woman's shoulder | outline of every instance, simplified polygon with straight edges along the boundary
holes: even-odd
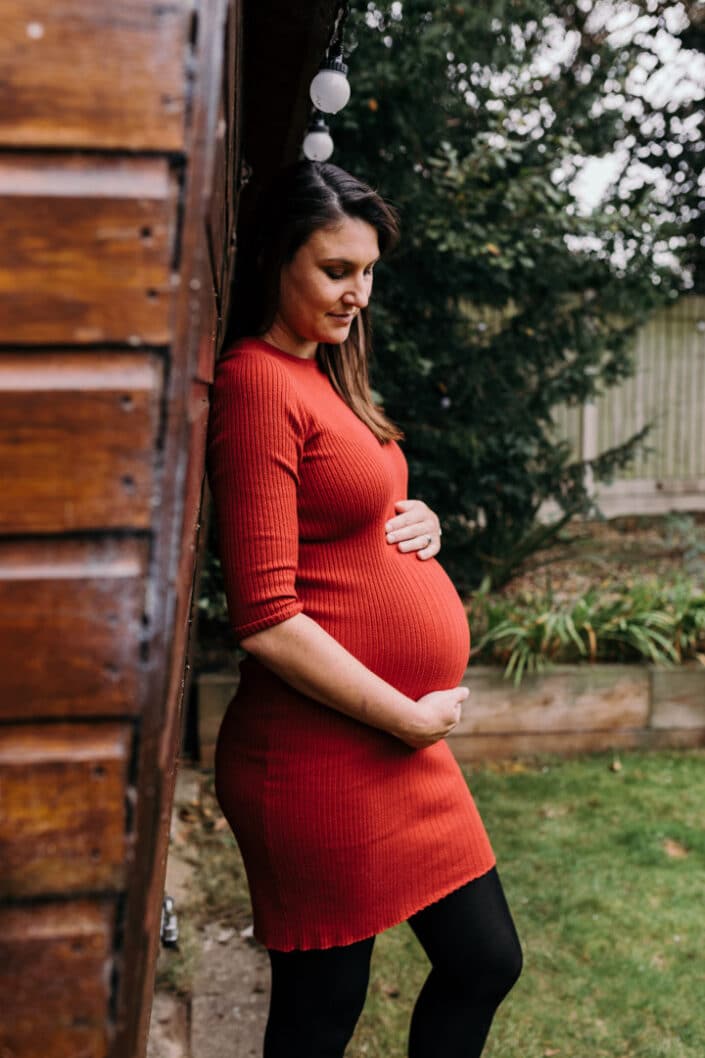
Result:
[[[267,355],[267,344],[263,340],[253,336],[240,338],[234,341],[224,348],[216,362],[216,370],[226,367],[231,370],[235,367],[246,370],[255,370],[261,366],[266,372],[268,364],[276,363],[275,358]]]
[[[224,349],[215,365],[215,386],[226,384],[251,385],[267,389],[274,386],[288,391],[292,388],[286,365],[278,357],[271,355],[265,342],[257,338],[241,338]]]
[[[252,413],[256,412],[264,421],[283,415],[297,424],[298,429],[304,430],[310,418],[305,392],[296,376],[285,361],[274,355],[269,355],[267,344],[256,338],[242,338],[227,347],[216,362],[211,398],[211,409],[221,407],[235,409],[247,407]]]

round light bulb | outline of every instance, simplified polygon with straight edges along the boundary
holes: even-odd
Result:
[[[314,77],[310,86],[310,96],[315,107],[321,112],[334,114],[341,110],[350,99],[351,89],[346,76],[347,72],[347,67],[340,58],[336,58],[322,67]]]
[[[303,153],[308,160],[321,162],[326,161],[333,154],[334,144],[327,126],[322,117],[318,116],[310,125],[303,142]]]
[[[308,160],[321,162],[326,161],[332,155],[334,147],[333,141],[329,133],[325,132],[315,131],[307,133],[303,143],[303,151]]]

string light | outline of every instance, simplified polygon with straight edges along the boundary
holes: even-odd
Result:
[[[310,96],[314,105],[319,111],[329,114],[335,114],[345,106],[350,98],[351,90],[347,75],[348,67],[342,60],[342,54],[323,64],[313,79],[310,86]]]
[[[324,60],[311,83],[309,92],[314,108],[303,144],[303,152],[306,158],[315,161],[326,161],[331,155],[335,146],[322,114],[337,114],[349,102],[351,91],[347,78],[347,67],[343,60],[343,32],[348,13],[348,1],[344,0],[338,9],[332,34]]]
[[[322,115],[315,110],[303,142],[303,151],[306,158],[312,161],[326,161],[333,154],[334,144],[328,128]]]

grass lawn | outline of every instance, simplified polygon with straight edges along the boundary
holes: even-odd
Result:
[[[547,757],[530,764],[511,764],[465,772],[497,852],[498,866],[524,948],[525,962],[522,977],[496,1016],[484,1055],[494,1058],[703,1058],[705,1047],[705,751],[691,751],[592,756],[565,761]],[[409,928],[404,924],[377,938],[368,1003],[348,1052],[349,1058],[404,1058],[409,1011],[429,965]]]
[[[567,760],[550,757],[465,769],[497,854],[498,866],[524,948],[524,974],[497,1014],[482,1058],[704,1058],[705,1042],[705,750],[591,755]],[[379,936],[376,943],[367,1003],[346,1058],[406,1058],[406,1032],[413,1003],[429,965],[410,929],[404,924]],[[202,824],[194,826],[203,916],[228,920],[240,928],[250,920],[244,875],[231,834],[217,818],[211,783],[205,783]]]

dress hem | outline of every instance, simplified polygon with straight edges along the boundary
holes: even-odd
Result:
[[[372,931],[366,931],[359,935],[351,935],[342,939],[329,940],[314,943],[306,942],[299,944],[294,943],[286,946],[268,944],[255,928],[254,936],[257,941],[269,950],[285,952],[297,950],[322,950],[350,945],[377,935],[401,924],[419,912],[426,909],[470,882],[483,877],[497,865],[496,856],[493,861],[478,873],[473,873],[458,882],[454,882],[448,887],[444,887],[431,898],[425,900],[419,905],[414,906],[389,922]]]

